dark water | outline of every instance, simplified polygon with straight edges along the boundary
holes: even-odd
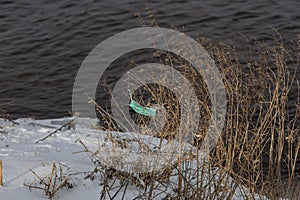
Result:
[[[108,37],[131,28],[141,27],[139,20],[133,15],[136,13],[145,14],[144,7],[149,6],[161,27],[170,28],[174,27],[192,37],[197,33],[217,41],[230,41],[242,48],[245,42],[244,35],[251,40],[260,39],[270,43],[274,42],[273,36],[276,35],[271,27],[276,28],[282,35],[288,47],[290,40],[296,41],[300,30],[300,1],[280,1],[264,0],[248,1],[216,0],[204,2],[193,0],[163,1],[151,1],[143,3],[139,1],[113,1],[107,0],[103,1],[43,0],[38,1],[24,0],[15,1],[7,0],[0,0],[0,103],[12,102],[10,106],[3,107],[13,118],[33,116],[40,118],[49,118],[66,116],[71,109],[71,94],[76,73],[88,52]],[[145,18],[146,24],[150,25],[150,21]]]

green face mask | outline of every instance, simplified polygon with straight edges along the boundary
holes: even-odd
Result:
[[[146,107],[141,106],[141,105],[132,99],[131,100],[131,101],[129,105],[135,112],[141,114],[145,116],[155,116],[156,114],[156,110],[157,110],[156,108]]]

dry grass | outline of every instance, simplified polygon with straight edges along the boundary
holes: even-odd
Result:
[[[276,199],[280,197],[288,197],[294,199],[300,197],[300,191],[298,186],[300,182],[300,156],[299,151],[300,145],[299,130],[300,104],[298,78],[295,73],[299,64],[299,47],[286,50],[279,35],[280,39],[275,47],[259,42],[249,46],[249,51],[240,51],[232,45],[212,42],[204,38],[197,38],[201,45],[205,47],[215,61],[222,75],[226,90],[228,100],[226,122],[219,141],[208,159],[203,160],[195,159],[199,156],[192,153],[186,157],[180,158],[177,163],[173,163],[161,171],[145,174],[125,174],[119,171],[119,175],[129,181],[133,179],[141,181],[140,194],[138,198],[145,199],[154,199],[160,190],[160,195],[164,193],[166,199],[232,199],[236,189],[243,187],[240,195],[245,199],[262,198],[266,196],[271,199]],[[154,54],[162,64],[170,65],[183,74],[192,84],[199,99],[201,118],[198,131],[192,144],[197,148],[201,143],[209,126],[210,114],[210,98],[203,80],[193,69],[190,64],[170,53],[157,50]],[[133,94],[134,99],[144,106],[156,104],[163,105],[167,111],[167,123],[163,130],[155,136],[167,140],[172,140],[177,133],[178,126],[180,119],[180,106],[178,100],[174,94],[166,88],[159,85],[151,84],[141,88]],[[119,130],[109,110],[98,107],[98,111],[101,115],[105,130]],[[142,116],[131,112],[132,116],[137,124],[142,125],[149,123],[149,117]],[[291,100],[292,94],[297,97]],[[229,181],[232,176],[234,181]]]
[[[278,46],[273,47],[267,46],[263,43],[256,44],[256,53],[250,52],[243,65],[238,60],[239,56],[237,51],[233,48],[220,47],[216,50],[215,59],[218,64],[224,66],[222,74],[225,82],[229,101],[228,106],[227,119],[222,138],[216,150],[217,162],[237,180],[248,188],[253,195],[256,192],[262,193],[273,199],[279,196],[292,196],[299,195],[299,191],[294,190],[295,184],[299,184],[299,171],[300,157],[298,153],[300,141],[299,134],[299,92],[293,106],[289,100],[288,102],[292,85],[294,94],[300,91],[295,90],[295,86],[299,89],[298,81],[296,75],[288,70],[295,70],[299,61],[298,55],[293,54],[284,48],[283,42],[281,40]]]
[[[53,162],[52,165],[51,173],[50,173],[45,176],[41,176],[34,171],[30,170],[33,174],[36,179],[37,180],[30,183],[24,183],[24,186],[28,187],[30,190],[35,189],[43,191],[45,195],[46,196],[50,199],[54,199],[57,195],[58,192],[64,188],[65,188],[69,189],[73,187],[72,182],[68,179],[72,179],[70,177],[65,175],[65,170],[66,166],[60,163]]]

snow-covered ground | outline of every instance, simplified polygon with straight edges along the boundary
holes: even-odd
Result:
[[[53,161],[56,167],[61,166],[64,177],[68,177],[68,182],[72,187],[68,188],[64,187],[55,195],[55,199],[71,200],[78,199],[94,200],[99,199],[103,191],[103,178],[101,174],[93,179],[84,177],[95,169],[95,165],[87,154],[83,152],[84,146],[77,140],[80,139],[91,149],[96,148],[99,143],[99,135],[104,135],[104,131],[98,130],[93,126],[98,122],[94,119],[79,119],[69,118],[42,120],[26,119],[19,119],[12,122],[0,118],[0,158],[3,162],[3,179],[4,185],[0,189],[0,200],[13,200],[18,199],[27,200],[48,199],[42,190],[34,188],[29,189],[25,184],[35,186],[41,186],[39,178],[50,176],[52,172]],[[139,195],[141,191],[133,184],[126,187],[126,192],[123,199],[133,199]],[[245,189],[241,186],[234,192],[234,199],[243,199],[241,196]],[[121,199],[123,196],[123,192],[118,191],[118,186],[111,190],[114,196],[114,190],[117,195],[114,199]],[[57,131],[54,134],[42,141],[39,141],[53,131]],[[62,126],[73,120],[75,124],[70,124],[70,126]],[[114,185],[122,185],[121,181],[117,180]],[[155,199],[161,199],[163,195],[158,195]],[[106,192],[107,199],[110,199],[107,193]]]

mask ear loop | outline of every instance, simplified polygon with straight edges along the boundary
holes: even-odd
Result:
[[[131,101],[133,101],[132,94],[129,88],[128,90],[128,94],[130,98]]]
[[[132,94],[129,88],[129,85],[127,91],[130,98],[130,100],[129,104],[123,105],[126,106],[130,107],[130,103],[133,101]],[[128,78],[129,80],[129,75],[127,77],[127,84],[129,81]],[[128,71],[127,74],[129,74],[129,73]],[[123,108],[124,108],[124,107],[123,106]]]

